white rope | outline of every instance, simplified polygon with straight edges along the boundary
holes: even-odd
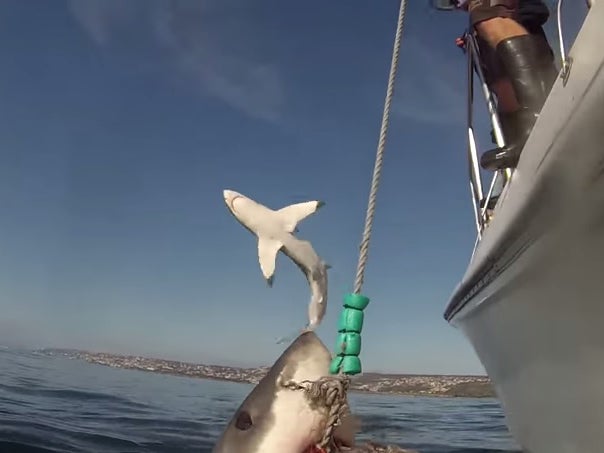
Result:
[[[342,419],[349,411],[349,407],[346,396],[350,383],[350,379],[346,376],[337,375],[325,377],[317,381],[308,381],[296,382],[292,380],[286,381],[279,380],[279,384],[284,387],[294,391],[304,391],[312,406],[318,405],[328,409],[328,414],[327,427],[322,437],[317,446],[327,453],[417,453],[416,451],[404,449],[393,445],[381,445],[373,443],[369,443],[352,448],[340,447],[337,446],[333,437],[333,433],[335,429],[340,423]]]
[[[368,250],[371,235],[378,189],[383,164],[383,160],[389,123],[390,113],[399,58],[402,37],[403,25],[406,8],[406,0],[401,0],[393,52],[384,108],[383,115],[372,180],[367,210],[364,230],[360,247],[360,252],[356,277],[354,285],[354,293],[359,294],[361,293],[368,256]]]
[[[386,95],[381,127],[369,197],[364,230],[360,247],[360,252],[354,288],[354,292],[359,294],[362,288],[367,261],[369,244],[371,235],[378,189],[382,169],[392,101],[393,97],[401,45],[404,19],[407,5],[406,0],[401,0]],[[300,384],[293,382],[282,383],[288,388],[305,391],[310,400],[316,402],[321,401],[329,410],[327,426],[323,436],[318,446],[328,453],[336,451],[333,436],[333,432],[340,422],[342,416],[348,409],[346,395],[350,381],[349,377],[341,373],[341,369],[338,375],[325,378],[316,382],[307,382]],[[355,451],[375,452],[390,451],[394,452],[400,450],[388,449],[379,449],[373,445],[367,445],[364,450],[359,449]]]
[[[404,449],[398,446],[394,445],[388,445],[386,446],[370,442],[364,445],[351,449],[340,449],[339,453],[419,453],[415,450]]]
[[[382,168],[390,115],[401,45],[404,18],[407,4],[406,0],[401,0],[393,51],[386,95],[382,121],[367,210],[364,230],[361,245],[358,265],[354,288],[355,293],[360,293],[362,288],[367,260],[378,189]],[[306,381],[298,383],[293,381],[279,382],[283,386],[292,390],[304,391],[313,404],[321,404],[329,410],[326,430],[318,446],[328,453],[335,451],[333,432],[340,422],[341,418],[348,409],[346,396],[350,381],[349,377],[340,372],[339,375],[326,377],[315,382]],[[369,444],[362,449],[350,450],[360,452],[388,452],[405,451],[391,447],[379,447],[373,444]]]

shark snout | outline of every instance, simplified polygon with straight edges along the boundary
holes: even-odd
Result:
[[[235,191],[227,189],[226,189],[224,190],[223,191],[223,197],[225,202],[231,211],[234,211],[234,208],[233,203],[235,199],[242,196],[241,194]]]
[[[231,200],[237,196],[240,196],[240,194],[232,190],[226,189],[224,190],[223,191],[223,196],[225,200],[226,201],[227,201]]]

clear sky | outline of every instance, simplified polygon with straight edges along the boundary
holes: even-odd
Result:
[[[331,266],[328,311],[318,334],[332,348],[343,294],[352,288],[382,110],[399,2],[349,0],[290,2],[274,0],[129,1],[87,0],[36,2],[5,0],[0,7],[0,290],[0,344],[33,347],[71,347],[144,354],[195,361],[243,365],[271,364],[283,348],[274,341],[305,326],[309,291],[303,275],[283,254],[278,257],[274,287],[268,288],[259,270],[255,239],[230,216],[221,197],[223,188],[235,189],[273,208],[308,199],[325,199],[326,207],[300,225],[300,233]],[[483,373],[469,343],[441,317],[448,298],[466,269],[475,237],[465,158],[465,58],[453,42],[465,29],[465,14],[431,11],[427,1],[410,1],[406,19],[400,70],[364,291],[373,300],[366,312],[362,358],[366,370],[427,373]],[[491,145],[482,133],[482,148]]]

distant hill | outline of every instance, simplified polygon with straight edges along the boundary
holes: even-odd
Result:
[[[495,396],[490,380],[484,376],[437,375],[387,374],[368,372],[352,378],[350,390],[361,392],[423,396],[458,397],[469,397],[478,398]],[[256,384],[268,371],[269,367],[243,368],[214,365],[197,364],[185,362],[134,356],[84,351],[73,349],[58,349],[48,348],[37,351],[48,356],[58,356],[87,361],[91,363],[106,366],[144,371],[193,377]]]

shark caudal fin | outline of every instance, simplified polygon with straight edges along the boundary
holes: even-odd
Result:
[[[296,230],[297,224],[314,213],[326,203],[319,201],[308,201],[287,206],[276,211],[279,216],[284,222],[285,228],[287,232],[292,233]]]

